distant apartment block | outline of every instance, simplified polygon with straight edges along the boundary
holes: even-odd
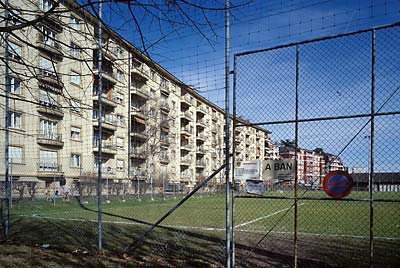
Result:
[[[104,29],[102,51],[98,45],[97,19],[83,9],[76,9],[77,5],[73,0],[66,0],[57,5],[53,0],[17,0],[11,2],[10,24],[17,25],[27,20],[40,19],[37,24],[11,32],[9,40],[9,75],[5,78],[4,71],[0,79],[2,84],[7,83],[11,98],[9,118],[10,138],[9,149],[14,183],[26,181],[39,183],[41,189],[52,189],[54,181],[58,186],[66,180],[67,187],[73,187],[81,182],[83,178],[97,178],[100,150],[102,154],[102,168],[103,179],[115,184],[123,183],[129,191],[146,191],[146,185],[151,181],[157,187],[163,187],[167,184],[182,185],[190,189],[224,163],[224,134],[225,116],[223,110],[197,93],[159,65],[144,55],[129,42],[114,32]],[[270,132],[262,128],[246,126],[236,129],[235,137],[237,159],[279,159],[278,150],[269,139]],[[1,156],[0,173],[4,180],[5,161],[3,152]],[[101,51],[102,77],[99,82],[99,57]],[[1,111],[4,115],[5,98],[1,97]],[[6,124],[5,118],[1,116],[0,123],[4,130]],[[5,131],[0,131],[0,140],[5,141]],[[1,152],[5,151],[4,142],[0,142]],[[54,7],[56,12],[43,16]],[[5,57],[3,41],[1,56]],[[223,183],[222,176],[217,183]]]

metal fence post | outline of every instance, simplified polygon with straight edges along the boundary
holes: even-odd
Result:
[[[371,117],[370,122],[371,120],[370,137],[370,150],[369,161],[370,165],[369,184],[370,211],[370,267],[373,268],[374,242],[374,202],[373,198],[374,164],[374,143],[375,121],[375,106],[374,108],[375,102],[375,51],[376,39],[375,41],[376,34],[375,30],[372,30],[371,35],[371,68]]]
[[[8,59],[9,53],[9,32],[6,31],[5,34],[5,82],[6,89],[5,112],[6,125],[5,134],[5,204],[4,227],[4,236],[5,240],[8,240],[9,228],[9,207],[10,203],[9,196],[9,177],[8,179],[9,171],[9,129],[10,125],[9,102],[9,91],[11,86],[8,78],[9,74],[9,63]],[[8,5],[8,0],[5,0],[5,26],[7,29],[8,25],[9,14]]]
[[[97,191],[98,191],[97,195],[98,207],[98,251],[102,250],[102,2],[100,1],[98,5],[98,14],[99,18],[98,25],[98,40],[99,44],[98,53],[98,88],[97,92],[98,96],[98,123],[99,139],[98,144],[99,148],[98,153],[98,187]]]
[[[295,177],[294,196],[295,200],[294,201],[294,267],[297,268],[298,252],[298,239],[297,235],[298,223],[298,187],[299,183],[298,176],[298,161],[297,156],[299,143],[298,145],[299,118],[299,47],[300,46],[296,45],[296,70],[295,89],[296,93],[295,108]]]
[[[225,136],[226,134],[225,146],[226,144],[225,156],[226,168],[225,166],[226,176],[226,267],[229,268],[231,267],[231,251],[230,247],[231,243],[230,238],[231,240],[230,234],[231,230],[230,221],[230,177],[229,179],[230,165],[229,161],[230,159],[229,154],[230,150],[229,137],[230,132],[229,129],[230,124],[229,119],[229,78],[230,68],[229,64],[230,58],[230,43],[229,36],[230,32],[229,17],[229,0],[226,0],[225,3],[225,122],[226,129]]]

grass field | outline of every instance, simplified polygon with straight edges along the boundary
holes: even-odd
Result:
[[[156,228],[145,240],[135,253],[136,257],[158,257],[173,260],[186,259],[200,263],[198,267],[218,264],[222,265],[224,261],[225,209],[224,195],[195,195],[173,213],[161,224],[163,228]],[[307,267],[329,262],[323,251],[334,247],[338,254],[353,260],[368,256],[370,228],[370,203],[365,201],[300,200],[298,208],[298,241],[301,246],[299,253]],[[85,198],[80,201],[73,199],[68,202],[56,199],[56,204],[40,199],[34,201],[22,200],[14,202],[10,215],[10,237],[12,241],[19,241],[31,245],[49,245],[54,248],[72,251],[76,249],[94,251],[97,247],[97,198]],[[234,222],[238,264],[246,268],[247,262],[239,262],[249,257],[245,252],[256,254],[258,250],[266,251],[257,254],[279,259],[278,253],[284,256],[277,266],[284,267],[282,260],[292,257],[294,218],[293,199],[279,199],[243,198],[234,199],[235,209]],[[176,205],[182,196],[139,200],[132,196],[125,197],[111,197],[109,203],[103,202],[103,246],[105,251],[111,254],[122,254],[125,248],[130,245],[166,212]],[[396,267],[400,260],[400,202],[374,202],[374,235],[376,244],[378,265],[383,262],[386,267]],[[376,193],[375,198],[400,199],[400,193]],[[326,197],[322,192],[309,191],[302,197]],[[293,192],[274,192],[267,195],[277,197],[293,196]],[[368,193],[351,193],[351,198],[368,198]],[[253,247],[261,241],[258,247]]]

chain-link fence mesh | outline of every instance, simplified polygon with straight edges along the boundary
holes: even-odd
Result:
[[[400,239],[399,222],[400,162],[396,152],[400,149],[398,144],[400,89],[398,65],[399,26],[376,29],[263,50],[235,55],[235,86],[234,90],[237,125],[234,132],[235,137],[243,137],[244,126],[253,125],[262,131],[269,130],[268,141],[255,146],[265,153],[254,155],[246,153],[246,139],[239,138],[235,146],[235,161],[260,160],[261,170],[268,168],[263,160],[296,159],[296,176],[284,178],[263,178],[267,193],[259,195],[249,195],[242,189],[234,193],[234,206],[235,260],[237,267],[292,267],[295,263],[301,267],[323,267],[328,266],[353,267],[396,267],[400,263],[398,248]],[[323,191],[323,181],[328,172],[342,170],[349,173],[353,180],[353,191],[349,196],[342,199],[329,198]],[[249,140],[255,134],[247,133]],[[279,152],[271,155],[268,151]]]

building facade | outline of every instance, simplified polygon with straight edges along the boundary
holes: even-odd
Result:
[[[6,86],[9,93],[9,140],[10,172],[15,183],[24,182],[36,183],[41,190],[61,186],[66,182],[68,189],[87,181],[96,181],[98,174],[99,153],[102,152],[102,176],[109,192],[109,184],[123,185],[126,192],[146,192],[151,181],[151,187],[165,189],[169,184],[190,189],[224,163],[224,135],[225,115],[222,109],[200,95],[142,53],[126,40],[114,32],[104,28],[103,49],[99,50],[97,21],[92,15],[78,7],[74,1],[68,0],[57,2],[50,0],[16,0],[11,3],[8,25],[17,26],[36,19],[38,23],[11,31],[9,37],[8,76],[5,71],[5,65],[1,66],[1,83]],[[262,128],[245,126],[235,130],[241,135],[235,135],[237,157],[245,159],[274,159],[278,157],[276,148],[271,143],[268,131]],[[6,97],[1,97],[1,114],[5,114]],[[4,180],[5,161],[1,161],[0,172]],[[7,120],[2,115],[0,123],[5,130]],[[102,77],[99,81],[100,53],[101,57]],[[0,139],[5,141],[5,131],[0,131]],[[221,175],[214,183],[221,184],[224,180]],[[3,43],[1,55],[5,60],[5,49]],[[6,151],[2,141],[1,152]]]
[[[328,173],[335,170],[345,170],[345,167],[339,157],[322,151],[314,150],[314,151],[302,148],[297,148],[297,156],[296,153],[296,148],[291,146],[280,146],[279,149],[279,154],[282,159],[296,159],[297,163],[297,175],[300,183],[306,185],[321,185],[323,180],[324,176]]]

